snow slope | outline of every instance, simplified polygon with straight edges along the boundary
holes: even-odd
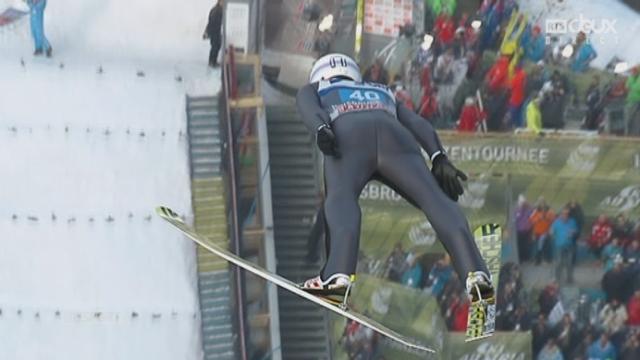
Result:
[[[200,39],[211,3],[207,1],[149,0],[50,0],[45,17],[48,36],[54,48],[54,59],[33,58],[27,18],[11,28],[0,30],[0,142],[4,145],[0,155],[0,309],[0,360],[55,359],[200,359],[201,355],[195,251],[193,245],[153,214],[153,207],[163,203],[188,216],[191,212],[186,133],[185,94],[208,95],[218,93],[220,73],[206,69],[208,44]]]
[[[69,57],[73,55],[80,55],[85,58],[99,58],[104,61],[113,60],[122,61],[123,59],[146,60],[152,59],[156,62],[177,62],[193,59],[206,59],[208,52],[207,42],[202,40],[202,34],[206,24],[209,10],[215,4],[215,0],[192,0],[188,1],[170,0],[48,0],[45,15],[45,32],[58,57]],[[3,36],[0,57],[7,55],[16,55],[5,53],[4,49],[19,49],[22,54],[29,55],[33,52],[29,31],[20,31],[20,37]],[[0,0],[0,10],[10,5],[21,4],[21,0]]]
[[[617,0],[601,0],[595,1],[573,0],[519,0],[520,7],[534,19],[538,19],[538,23],[544,31],[547,19],[584,19],[582,23],[591,22],[598,29],[607,30],[600,33],[593,33],[589,37],[599,56],[594,60],[593,65],[599,67],[604,67],[615,56],[624,59],[632,65],[640,63],[640,46],[637,37],[640,30],[640,14],[623,3]],[[571,38],[575,38],[576,33],[570,33]],[[604,24],[606,21],[614,30],[610,30],[609,26]]]

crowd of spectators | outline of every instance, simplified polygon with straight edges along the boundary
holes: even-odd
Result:
[[[462,132],[493,131],[511,131],[522,127],[538,135],[544,129],[565,129],[567,108],[578,109],[583,113],[580,129],[606,131],[606,111],[615,108],[624,108],[625,134],[640,135],[640,66],[631,66],[627,72],[593,71],[589,65],[598,55],[587,33],[579,32],[571,39],[561,39],[546,34],[538,23],[520,11],[515,0],[484,0],[476,14],[457,14],[455,0],[426,1],[425,32],[410,60],[411,68],[393,72],[386,68],[385,58],[377,58],[365,71],[363,79],[389,85],[398,99],[440,128],[454,128]],[[498,291],[496,327],[500,331],[531,331],[533,359],[556,359],[640,359],[640,218],[635,224],[622,213],[611,218],[604,213],[594,220],[588,219],[577,201],[573,200],[555,210],[541,198],[532,205],[521,195],[514,214],[519,264],[507,263],[502,266]],[[443,318],[449,331],[462,332],[466,330],[469,300],[448,256],[432,261],[405,249],[398,243],[385,261],[372,261],[369,271],[392,281],[432,296],[437,300]],[[349,322],[341,340],[352,359],[379,359],[379,339],[356,324]],[[575,290],[574,267],[586,257],[594,261],[589,265],[601,267],[603,276],[593,279],[593,287],[579,288],[579,300],[564,293],[561,286],[570,285]],[[520,266],[553,266],[553,279],[541,289],[528,288],[523,282]],[[588,77],[588,87],[578,92],[576,79]],[[413,37],[401,31],[400,37]]]
[[[570,302],[563,299],[558,283],[554,281],[546,286],[538,297],[539,314],[536,323],[532,324],[533,348],[534,355],[538,359],[616,359],[627,360],[640,358],[640,286],[637,282],[640,272],[636,265],[616,261],[614,268],[606,272],[601,281],[601,286],[605,296],[582,294],[577,302]],[[622,287],[619,282],[622,278],[625,282]]]
[[[496,313],[496,327],[498,331],[531,331],[533,358],[539,360],[557,359],[572,360],[630,360],[640,358],[640,284],[638,280],[640,271],[633,265],[620,262],[602,278],[601,285],[603,290],[611,286],[611,272],[624,273],[624,285],[616,287],[619,292],[613,293],[606,292],[602,297],[584,292],[578,301],[573,302],[564,300],[558,281],[552,281],[539,292],[536,303],[532,303],[530,299],[535,299],[535,290],[524,288],[519,266],[513,263],[507,263],[501,268]],[[442,314],[450,331],[465,331],[468,307],[468,303],[461,284],[454,275],[446,280],[442,293],[437,297]]]
[[[560,210],[558,216],[546,203],[544,198],[539,198],[535,206],[531,206],[524,196],[520,194],[514,214],[519,260],[521,262],[534,261],[538,266],[543,262],[554,263],[556,270],[556,278],[561,279],[562,271],[566,272],[566,282],[573,283],[573,268],[575,261],[578,242],[584,222],[584,214],[580,205],[574,199],[568,203]]]
[[[521,194],[514,215],[517,237],[519,258],[520,262],[534,261],[538,266],[543,260],[549,263],[553,262],[557,268],[556,276],[558,280],[562,280],[560,272],[565,269],[567,273],[566,279],[569,284],[573,282],[572,271],[576,261],[576,255],[580,246],[589,250],[593,257],[602,263],[605,271],[612,269],[616,259],[632,263],[636,263],[640,258],[640,219],[634,223],[623,214],[619,214],[612,219],[605,214],[599,215],[593,222],[588,233],[582,233],[585,227],[585,215],[580,205],[575,200],[568,203],[560,210],[560,216],[556,214],[541,197],[533,208]]]
[[[533,359],[621,359],[640,359],[640,220],[634,224],[623,213],[611,218],[603,214],[589,223],[578,201],[572,200],[555,212],[541,197],[533,207],[523,196],[519,196],[514,215],[520,265],[509,261],[501,267],[497,297],[496,326],[499,331],[531,331]],[[369,269],[377,275],[434,297],[439,305],[441,314],[449,331],[462,332],[466,330],[469,302],[462,283],[452,267],[451,260],[446,254],[437,259],[427,260],[427,254],[418,255],[397,243],[385,261],[379,261]],[[343,345],[354,355],[350,358],[377,359],[379,347],[377,338],[355,324],[349,324],[343,336]],[[601,278],[592,279],[593,285],[578,288],[580,294],[578,298],[563,294],[561,285],[573,283],[573,267],[579,261],[586,261],[588,267],[601,266]],[[541,289],[534,289],[524,285],[521,269],[522,264],[536,267],[553,265],[555,278]],[[577,259],[577,247],[583,248],[583,259]]]
[[[581,129],[603,131],[607,128],[605,110],[612,106],[624,114],[623,128],[618,133],[640,135],[640,65],[631,66],[628,70],[613,72],[614,63],[605,77],[603,72],[589,72],[590,64],[598,55],[587,33],[581,31],[571,39],[545,34],[539,22],[520,11],[516,0],[484,0],[475,14],[456,13],[456,2],[448,0],[425,1],[426,11],[424,27],[425,33],[421,34],[410,59],[405,59],[412,69],[404,69],[390,75],[382,58],[375,59],[373,63],[365,72],[364,79],[388,84],[405,103],[439,127],[456,128],[462,132],[489,131],[509,131],[519,128],[525,128],[537,134],[544,129],[563,129],[566,125],[565,115],[569,106],[580,109],[582,115]],[[589,86],[578,93],[576,79],[580,76],[592,76]],[[416,44],[414,31],[400,31],[400,37],[406,37]],[[420,86],[409,89],[418,77]]]

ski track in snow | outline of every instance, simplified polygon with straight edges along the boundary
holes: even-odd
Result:
[[[195,246],[153,214],[155,205],[167,205],[190,217],[191,208],[186,131],[185,94],[214,95],[219,89],[220,72],[207,69],[208,42],[201,39],[211,2],[207,0],[190,1],[158,0],[60,0],[48,2],[45,18],[45,30],[54,50],[54,59],[34,58],[27,16],[13,26],[0,29],[0,140],[4,146],[0,156],[0,200],[0,359],[201,359],[200,321],[197,295]],[[14,1],[0,1],[0,9]]]

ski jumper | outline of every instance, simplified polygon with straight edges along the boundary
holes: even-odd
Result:
[[[321,278],[325,279],[337,273],[355,274],[359,246],[361,214],[358,199],[363,188],[370,180],[377,179],[388,185],[424,213],[453,260],[454,267],[461,279],[466,279],[470,271],[488,271],[474,240],[465,217],[459,206],[441,190],[435,178],[427,167],[418,144],[426,151],[432,160],[444,151],[438,136],[430,123],[396,101],[388,87],[373,83],[359,83],[349,80],[335,78],[306,85],[297,94],[297,107],[305,124],[313,135],[322,125],[330,125],[335,133],[340,153],[340,157],[324,156],[324,173],[326,197],[324,208],[326,223],[328,228],[327,261],[321,273]]]

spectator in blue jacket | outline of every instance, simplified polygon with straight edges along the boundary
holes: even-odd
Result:
[[[561,212],[560,216],[552,223],[550,231],[553,238],[554,250],[555,272],[556,278],[560,283],[563,269],[566,269],[567,275],[567,281],[572,284],[573,280],[573,265],[572,256],[573,236],[577,231],[577,226],[575,220],[569,216],[570,210],[565,207]]]
[[[485,49],[493,48],[498,37],[503,14],[502,7],[498,2],[495,2],[488,7],[483,15],[482,25],[482,33],[479,45],[479,53],[481,54]]]
[[[431,286],[431,294],[439,298],[443,291],[445,286],[449,280],[452,276],[453,272],[448,255],[445,255],[442,259],[438,260],[433,266],[428,276],[428,285]]]
[[[620,238],[614,237],[609,244],[605,245],[601,255],[603,261],[605,265],[604,270],[606,272],[614,268],[616,258],[622,259],[624,249],[620,244]]]
[[[577,35],[576,42],[574,52],[574,59],[571,65],[571,69],[575,72],[583,72],[587,70],[591,62],[597,57],[597,53],[591,44],[587,40],[585,32],[581,32]]]
[[[422,269],[419,263],[417,258],[415,256],[410,259],[409,265],[402,276],[402,283],[406,286],[414,288],[418,288],[421,284],[422,278]]]
[[[31,32],[34,39],[35,47],[34,55],[37,56],[41,55],[45,52],[47,57],[52,57],[52,48],[44,33],[44,11],[46,7],[47,0],[26,0],[30,8],[30,18]]]
[[[593,360],[616,360],[616,351],[613,345],[609,340],[608,334],[606,332],[601,335],[600,339],[595,341],[588,349],[587,353],[588,359]]]
[[[524,49],[525,55],[526,58],[535,63],[536,63],[544,59],[546,43],[544,37],[541,33],[540,27],[536,25],[533,28],[530,35],[526,39],[522,45]]]
[[[637,266],[640,264],[640,240],[637,240],[637,239],[632,241],[630,245],[624,250],[624,260],[629,263],[634,265]]]
[[[536,360],[565,360],[558,346],[557,346],[555,338],[551,337],[553,338],[549,338],[546,344],[538,355]]]

